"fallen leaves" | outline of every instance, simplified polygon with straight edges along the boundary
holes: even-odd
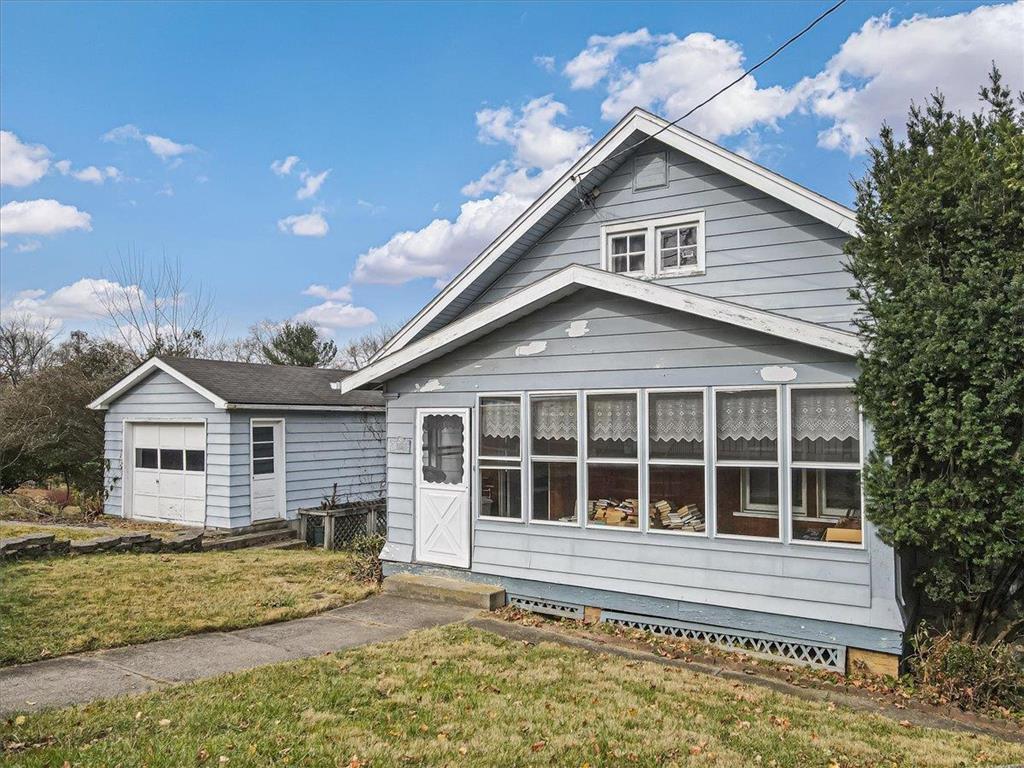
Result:
[[[546,745],[546,741],[540,740],[533,743],[530,748],[532,752],[538,752],[544,749]]]

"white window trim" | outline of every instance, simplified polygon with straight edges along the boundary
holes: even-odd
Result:
[[[645,532],[646,504],[641,460],[646,452],[641,445],[645,438],[640,429],[646,424],[642,414],[643,404],[640,389],[582,390],[582,428],[583,482],[582,511],[583,527],[604,531],[609,530],[633,534]],[[632,394],[636,402],[637,414],[636,431],[637,455],[635,459],[623,458],[590,458],[589,447],[588,401],[591,396]],[[637,492],[638,514],[637,527],[613,526],[597,523],[591,524],[588,518],[587,503],[589,499],[589,469],[591,465],[635,466],[637,471]]]
[[[671,215],[655,218],[636,219],[603,225],[601,229],[600,256],[601,269],[616,274],[652,280],[662,278],[693,276],[705,274],[705,241],[706,237],[705,214],[704,210],[695,210],[676,213]],[[659,251],[657,240],[658,233],[661,229],[697,225],[697,264],[665,270],[660,270]],[[611,269],[611,255],[609,243],[612,236],[635,233],[646,233],[645,244],[644,272],[626,272],[614,273]]]
[[[585,517],[585,506],[583,496],[583,481],[581,469],[583,450],[583,421],[581,399],[581,392],[577,390],[532,390],[527,392],[525,412],[526,426],[525,461],[526,501],[524,505],[526,509],[526,521],[528,525],[553,526],[558,527],[581,528]],[[576,399],[577,424],[577,450],[575,456],[558,456],[532,453],[532,399],[547,397],[572,397]],[[545,520],[533,519],[533,462],[556,463],[570,463],[576,465],[577,493],[575,521]]]
[[[711,530],[710,487],[713,476],[709,479],[709,451],[707,407],[709,399],[707,387],[691,387],[687,388],[650,388],[643,390],[643,414],[642,423],[645,458],[642,474],[643,508],[642,518],[645,532],[657,535],[682,536],[709,539]],[[649,405],[651,394],[700,394],[704,416],[703,423],[703,459],[656,459],[650,457]],[[704,532],[652,528],[650,524],[650,469],[653,466],[701,467],[703,469],[705,494],[704,502],[705,520],[705,528]]]
[[[488,392],[478,394],[475,405],[476,411],[473,427],[473,438],[475,449],[470,456],[475,456],[473,467],[476,483],[476,491],[473,495],[473,511],[476,519],[519,525],[525,524],[527,511],[526,474],[524,466],[527,454],[525,448],[527,424],[523,407],[526,400],[523,392]],[[481,443],[481,400],[492,398],[518,398],[520,406],[520,440],[518,457],[496,457],[484,456],[477,453]],[[482,485],[481,472],[483,467],[513,469],[517,464],[520,474],[520,518],[514,518],[482,514]]]
[[[731,386],[711,387],[712,396],[710,412],[712,423],[707,433],[710,438],[712,457],[709,475],[711,483],[715,485],[715,508],[709,511],[708,517],[714,516],[715,522],[714,538],[768,542],[787,543],[783,533],[788,529],[784,525],[785,512],[789,497],[783,495],[787,484],[784,480],[783,451],[782,445],[784,417],[782,385],[775,386]],[[764,467],[777,469],[778,493],[778,508],[776,516],[778,524],[776,537],[766,537],[720,533],[717,529],[717,469],[719,467]],[[777,411],[776,461],[753,461],[719,460],[717,456],[717,395],[745,391],[775,391]],[[741,516],[767,517],[770,515],[751,513],[741,510],[737,514]]]
[[[859,408],[858,429],[859,458],[857,462],[792,462],[792,438],[791,429],[792,395],[794,391],[802,389],[837,389],[853,391],[853,383],[831,383],[829,384],[792,384],[787,386],[787,414],[785,456],[787,473],[793,469],[819,470],[834,469],[857,470],[860,474],[860,497],[861,542],[857,544],[840,542],[812,541],[792,538],[792,524],[793,516],[788,511],[786,528],[788,543],[802,546],[835,548],[853,550],[865,550],[867,546],[867,526],[864,512],[865,502],[863,483],[863,471],[865,452],[865,422],[863,410]],[[823,481],[818,483],[819,510],[824,509],[824,492]],[[829,520],[832,516],[824,515],[817,518],[796,517],[796,519]],[[787,507],[789,506],[787,493]]]

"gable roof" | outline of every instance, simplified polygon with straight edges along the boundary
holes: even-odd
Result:
[[[262,408],[340,410],[381,409],[383,405],[382,393],[369,391],[341,393],[336,383],[352,373],[346,370],[260,364],[187,358],[152,357],[87,406],[93,409],[104,409],[155,371],[163,371],[209,400],[218,408]]]
[[[425,333],[429,333],[455,319],[519,255],[530,247],[557,221],[573,209],[581,194],[589,193],[616,170],[639,142],[655,135],[657,140],[769,195],[850,235],[858,233],[855,213],[850,209],[749,160],[641,108],[635,107],[592,147],[553,185],[545,192],[388,341],[370,361],[375,361],[404,347]]]
[[[341,382],[341,392],[351,392],[359,387],[382,382],[416,367],[583,288],[592,288],[698,316],[851,356],[857,355],[862,344],[855,334],[697,294],[676,288],[580,265],[571,265],[530,285],[511,295],[449,324],[432,334],[386,356],[353,373]]]

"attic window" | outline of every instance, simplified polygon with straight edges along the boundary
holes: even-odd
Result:
[[[666,152],[660,152],[652,154],[641,155],[634,158],[633,167],[633,192],[653,188],[664,187],[668,185],[667,172],[668,166]]]
[[[704,236],[704,211],[690,211],[653,219],[631,220],[601,226],[601,265],[607,271],[644,279],[673,278],[705,274]]]

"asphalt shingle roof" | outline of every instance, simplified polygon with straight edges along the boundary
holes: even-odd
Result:
[[[359,390],[344,394],[330,387],[331,383],[339,381],[352,372],[345,370],[248,363],[162,356],[159,359],[199,385],[232,404],[299,406],[384,406],[383,394],[378,391]]]

